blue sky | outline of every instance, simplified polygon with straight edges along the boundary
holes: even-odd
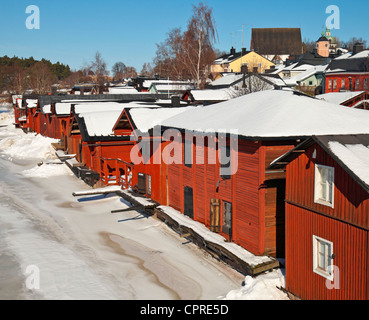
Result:
[[[0,13],[0,56],[6,55],[11,56],[43,58],[68,64],[73,69],[78,69],[92,60],[96,51],[100,51],[110,70],[115,62],[122,61],[127,65],[134,66],[139,72],[144,62],[151,62],[155,55],[156,45],[165,39],[168,31],[176,27],[184,29],[192,13],[192,5],[199,1],[175,0],[142,0],[138,1],[114,0],[97,1],[47,0],[1,0]],[[220,50],[227,51],[234,45],[238,51],[242,43],[242,24],[244,29],[243,43],[246,48],[250,47],[251,28],[288,27],[301,27],[302,39],[318,40],[327,18],[331,15],[326,13],[327,5],[336,5],[340,10],[340,29],[331,31],[343,41],[355,36],[369,40],[369,19],[368,15],[369,1],[332,0],[328,1],[311,0],[307,1],[261,0],[257,1],[241,0],[206,0],[207,5],[212,8],[220,40],[214,46]],[[25,23],[28,16],[25,11],[28,5],[36,5],[40,10],[40,30],[28,30]]]

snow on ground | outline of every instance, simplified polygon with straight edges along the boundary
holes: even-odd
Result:
[[[228,266],[216,260],[193,244],[180,237],[158,219],[133,210],[112,214],[110,211],[129,207],[124,200],[115,195],[101,196],[97,195],[72,197],[73,191],[92,190],[68,170],[65,164],[47,163],[55,157],[50,144],[55,140],[32,134],[26,134],[12,125],[12,118],[0,112],[0,230],[0,297],[23,299],[127,299],[144,300],[187,299],[191,300],[216,299],[287,299],[286,295],[276,287],[284,286],[284,275],[279,269],[253,278],[245,277]],[[28,266],[38,266],[40,273],[40,289],[31,290],[25,286]]]

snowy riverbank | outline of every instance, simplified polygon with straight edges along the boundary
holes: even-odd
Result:
[[[56,158],[51,145],[52,139],[33,134],[26,134],[12,125],[12,115],[2,111],[0,118],[0,230],[0,299],[133,299],[137,300],[150,299],[156,300],[181,299],[197,300],[210,299],[287,299],[286,295],[276,287],[284,286],[284,277],[280,269],[253,278],[245,277],[226,265],[214,259],[191,243],[180,237],[163,223],[153,217],[148,217],[134,210],[111,214],[111,210],[126,208],[128,204],[116,196],[84,196],[76,198],[71,195],[75,191],[91,189],[72,174],[65,164],[53,163]],[[30,266],[35,266],[39,272],[40,287],[36,289],[27,288]]]

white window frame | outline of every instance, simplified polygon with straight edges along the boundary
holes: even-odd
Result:
[[[330,78],[328,81],[328,88],[331,89],[332,87],[332,81]]]
[[[314,186],[314,202],[320,204],[328,206],[334,208],[334,167],[324,166],[326,165],[315,164]],[[319,193],[320,195],[320,193],[321,177],[319,170],[319,168],[321,168],[326,169],[331,171],[331,175],[332,179],[331,184],[331,193],[332,191],[331,198],[331,202],[326,199],[330,197],[328,195],[329,189],[329,182],[327,183],[326,188],[326,195],[325,199],[321,199]]]
[[[327,240],[317,236],[313,234],[313,272],[318,274],[323,277],[333,282],[334,277],[333,270],[334,270],[333,265],[333,242]],[[324,258],[324,264],[325,268],[322,268],[319,264],[319,255],[323,255],[324,255],[323,260]],[[322,244],[326,247],[324,253],[319,252],[320,248],[320,244]]]

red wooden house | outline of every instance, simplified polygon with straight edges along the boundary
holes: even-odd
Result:
[[[369,88],[369,50],[363,50],[362,45],[356,44],[353,53],[347,53],[331,61],[325,72],[325,80],[324,93],[333,92],[339,92],[344,90],[353,91],[367,91]]]
[[[118,119],[113,129],[115,135],[130,135],[134,141],[134,146],[129,146],[126,154],[121,146],[118,152],[126,155],[125,162],[135,163],[132,169],[132,186],[137,188],[138,192],[149,197],[159,203],[166,203],[167,199],[167,190],[166,185],[167,167],[162,158],[163,149],[169,143],[161,140],[161,130],[151,130],[156,126],[166,119],[195,107],[159,107],[156,105],[145,105],[145,107],[126,107]]]
[[[123,189],[136,187],[139,192],[159,201],[163,189],[157,187],[156,181],[160,181],[161,163],[147,162],[153,156],[151,147],[153,137],[148,132],[151,127],[159,123],[164,118],[183,112],[184,108],[169,108],[159,107],[154,104],[110,104],[110,109],[107,103],[100,103],[96,105],[77,105],[73,107],[73,116],[67,143],[68,153],[76,154],[76,159],[83,165],[100,174],[101,181],[106,185],[121,185]],[[131,150],[135,145],[139,145],[136,153],[140,161],[132,161]],[[146,140],[144,149],[147,154],[143,154],[139,143],[142,139]],[[160,147],[155,151],[160,154]]]
[[[275,161],[269,168],[274,170],[286,168],[286,289],[297,297],[304,299],[369,299],[369,154],[369,135],[334,135],[332,136],[314,136],[306,140],[294,149]]]
[[[348,108],[331,104],[288,90],[272,90],[251,94],[225,102],[189,111],[164,121],[162,129],[175,128],[180,130],[181,139],[177,140],[178,149],[185,153],[185,143],[192,145],[192,151],[187,151],[194,163],[190,165],[184,163],[182,154],[177,155],[177,163],[168,165],[168,178],[167,182],[168,198],[167,204],[198,221],[257,255],[284,256],[284,199],[285,177],[284,172],[266,169],[270,162],[295,146],[299,141],[317,132],[322,134],[337,133],[344,133],[348,131],[369,132],[368,122],[369,112]],[[232,164],[237,160],[237,170],[231,175],[222,175],[219,169],[223,166],[218,158],[222,148],[214,142],[219,142],[216,135],[223,130],[231,131],[237,129],[237,151],[230,145]],[[202,136],[214,133],[206,138],[203,144]],[[186,129],[190,133],[182,137]],[[196,160],[204,160],[202,163]]]

